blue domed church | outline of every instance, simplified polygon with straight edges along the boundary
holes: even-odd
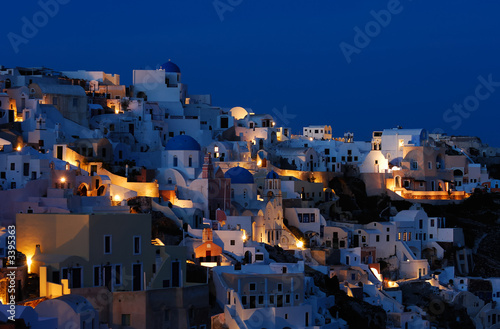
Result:
[[[162,167],[176,169],[185,174],[188,179],[195,179],[197,171],[201,166],[201,146],[195,139],[187,135],[179,135],[172,138],[167,142],[162,158]]]
[[[224,176],[231,180],[231,198],[232,200],[245,208],[248,208],[251,202],[256,199],[257,195],[257,191],[253,176],[247,169],[238,166],[227,170]]]

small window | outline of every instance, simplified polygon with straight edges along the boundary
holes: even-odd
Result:
[[[233,246],[235,245],[235,240],[230,240],[230,245]]]
[[[259,295],[258,299],[258,303],[262,305],[264,304],[264,297],[263,295]]]
[[[111,254],[112,250],[112,236],[110,235],[105,235],[104,238],[104,253],[107,254]]]
[[[390,235],[386,235],[386,241],[389,242],[390,240]]]
[[[376,235],[376,242],[379,242],[380,240],[380,236],[378,235]]]
[[[121,265],[115,265],[115,285],[121,285]]]
[[[139,236],[135,236],[134,235],[133,240],[134,246],[133,244],[134,255],[137,255],[141,253],[141,237]]]
[[[278,292],[281,292],[282,290],[282,284],[278,284]]]
[[[122,324],[120,325],[125,326],[130,326],[131,324],[131,315],[129,314],[122,314],[121,319],[122,317]]]
[[[272,305],[274,305],[274,301],[275,303],[274,299],[274,295],[270,295],[269,298],[269,303]]]
[[[96,287],[100,286],[100,267],[98,266],[94,266],[94,287]]]
[[[15,170],[15,163],[11,163],[10,167],[12,171]]]
[[[250,283],[249,288],[250,291],[255,291],[256,289],[256,284],[254,283]]]
[[[286,294],[285,297],[285,302],[286,304],[290,304],[291,298],[290,299],[290,294]]]

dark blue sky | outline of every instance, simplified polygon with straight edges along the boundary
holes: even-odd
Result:
[[[417,0],[401,0],[397,7],[394,1],[360,1],[344,0],[326,1],[244,0],[112,1],[96,1],[58,0],[63,3],[56,14],[32,36],[27,37],[15,53],[8,36],[9,31],[22,37],[23,17],[31,21],[42,9],[37,1],[9,2],[3,5],[0,63],[6,66],[45,66],[60,70],[101,70],[122,75],[122,83],[131,84],[133,69],[155,67],[170,59],[180,66],[191,93],[212,93],[214,105],[251,107],[257,113],[272,113],[274,108],[297,116],[285,119],[297,134],[305,124],[331,124],[335,135],[339,136],[350,129],[358,140],[369,140],[372,131],[399,125],[408,128],[442,129],[452,135],[477,135],[490,145],[500,146],[498,128],[499,124],[500,86],[481,87],[479,101],[475,95],[479,83],[478,76],[500,82],[500,22],[498,18],[500,3],[495,0],[459,0],[446,2]],[[339,47],[342,42],[355,46],[355,26],[363,30],[367,25],[372,28],[369,45],[352,54],[350,64]],[[391,21],[377,31],[371,11],[377,12],[392,7]],[[221,20],[213,3],[230,6],[231,11],[223,11]],[[468,109],[453,111],[453,105],[465,102]]]

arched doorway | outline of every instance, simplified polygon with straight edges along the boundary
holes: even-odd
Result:
[[[106,186],[102,185],[98,188],[97,192],[97,196],[103,196],[105,193],[105,187]]]
[[[245,262],[245,263],[250,264],[252,263],[252,253],[250,251],[246,251],[245,254],[244,258]]]
[[[396,176],[395,179],[395,187],[397,188],[401,188],[401,178],[400,176]]]
[[[87,196],[87,192],[88,190],[86,184],[82,183],[82,185],[81,183],[77,190],[76,195],[81,196]]]

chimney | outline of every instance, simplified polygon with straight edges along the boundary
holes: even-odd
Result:
[[[37,244],[36,247],[35,251],[34,256],[38,255],[42,253],[41,251],[40,244]]]

